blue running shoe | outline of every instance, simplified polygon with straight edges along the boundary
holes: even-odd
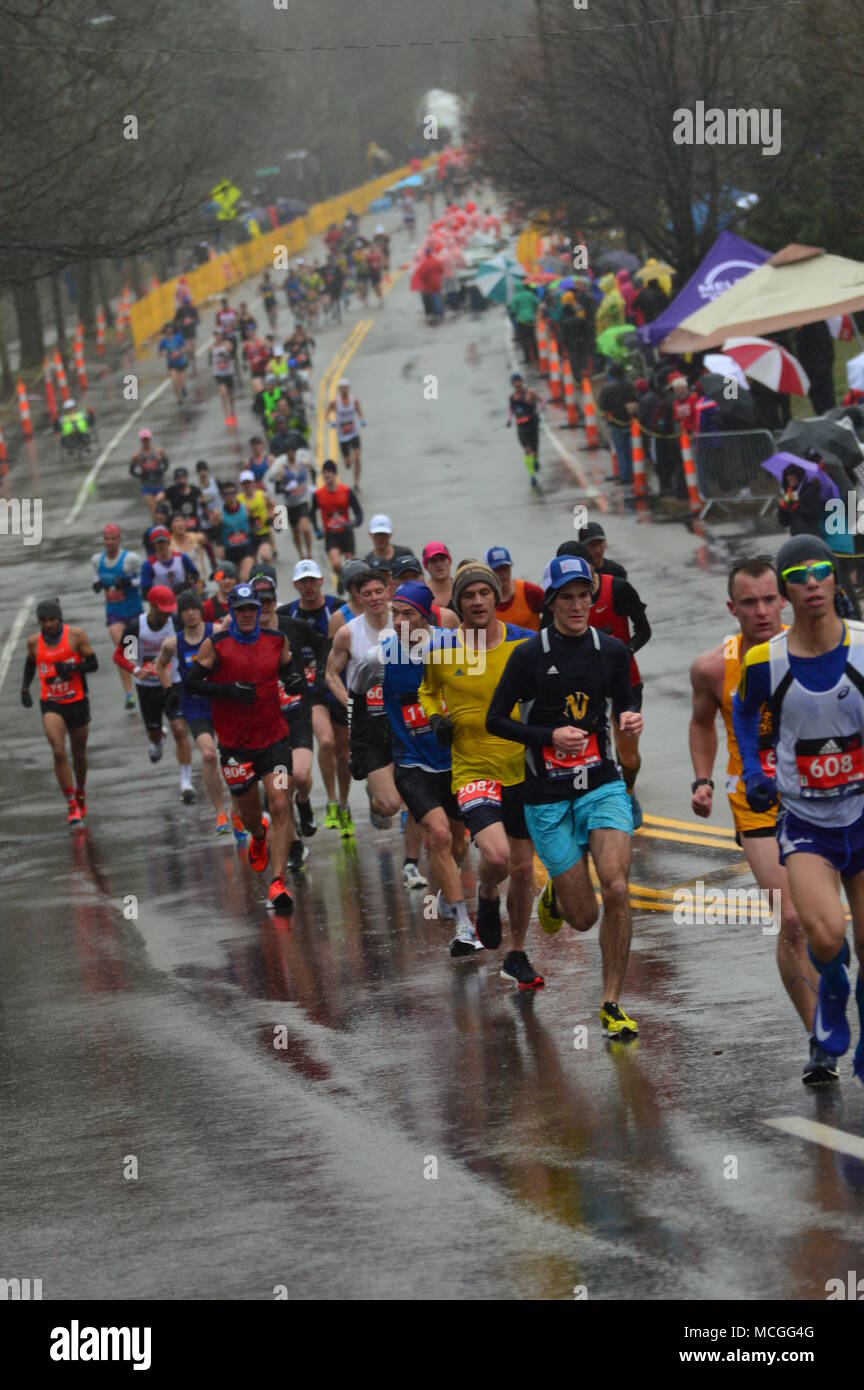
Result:
[[[843,969],[843,986],[838,993],[828,993],[826,978],[820,976],[818,1000],[814,1018],[814,1035],[821,1048],[834,1057],[844,1055],[849,1047],[851,1038],[849,1022],[846,1016],[846,1010],[850,989],[848,975],[844,965]]]

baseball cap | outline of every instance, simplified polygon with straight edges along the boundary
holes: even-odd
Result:
[[[228,597],[229,606],[233,609],[252,606],[260,608],[260,601],[251,585],[245,583],[236,585]]]
[[[254,482],[255,478],[253,472],[247,469],[243,469],[239,475],[239,481],[242,483],[248,481]]]
[[[590,522],[579,530],[578,535],[578,540],[583,543],[599,539],[606,539],[605,531],[601,524],[597,522]]]
[[[171,540],[171,535],[170,530],[163,526],[154,526],[150,532],[150,541],[155,542],[161,540]]]
[[[555,556],[549,563],[544,571],[542,585],[546,596],[558,590],[574,580],[583,581],[591,585],[591,568],[585,560],[575,556],[559,557]]]
[[[331,471],[335,473],[338,471],[336,462],[328,458],[322,465],[322,471]]]
[[[430,542],[424,548],[422,557],[424,565],[432,558],[438,555],[443,555],[452,560],[452,558],[448,549],[444,543],[440,542]]]
[[[349,380],[346,376],[339,379],[337,386],[340,387],[346,387],[350,385]]]
[[[115,523],[108,522],[103,529],[103,538],[115,537],[119,538],[122,534],[120,526]]]
[[[370,566],[364,561],[360,559],[351,559],[341,566],[340,577],[344,589],[349,589],[360,580],[366,578],[372,572]]]
[[[395,578],[400,578],[408,573],[415,573],[422,576],[423,567],[420,560],[414,555],[403,555],[396,558],[392,561],[392,573]]]
[[[508,549],[503,546],[494,546],[487,550],[485,558],[487,564],[492,570],[506,566],[512,566],[512,558]]]
[[[188,477],[188,469],[184,466],[176,466],[173,471],[173,477],[176,479],[181,477]]]
[[[377,514],[372,517],[369,526],[369,533],[373,535],[383,533],[392,534],[393,529],[391,520],[386,514]]]
[[[309,559],[305,559],[296,563],[294,569],[292,578],[295,583],[300,580],[308,578],[321,579],[323,578],[322,572],[319,566],[314,560]]]
[[[236,578],[238,573],[236,565],[232,561],[225,560],[220,563],[218,568],[213,573],[211,577],[215,582],[225,578]]]
[[[76,402],[71,398],[64,402],[63,409],[66,410],[71,410],[76,408]]]
[[[177,611],[177,601],[171,589],[165,585],[154,585],[149,591],[146,601],[164,613],[172,613]]]
[[[139,430],[139,439],[152,438],[152,431],[147,428],[143,428]]]
[[[365,568],[374,573],[385,573],[388,575],[392,575],[392,562],[384,557],[374,556],[367,562],[365,562]]]

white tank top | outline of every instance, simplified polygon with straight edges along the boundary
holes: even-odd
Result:
[[[342,400],[341,395],[336,397],[336,420],[337,432],[340,439],[348,439],[357,435],[359,427],[357,418],[356,403],[354,398],[350,397],[347,403]]]
[[[388,622],[380,632],[372,628],[364,614],[350,620],[346,625],[350,633],[350,653],[346,673],[346,685],[350,693],[353,687],[353,678],[359,663],[372,647],[377,645],[386,632],[391,631],[389,609]],[[383,690],[383,669],[382,681],[366,692],[366,707],[369,714],[376,715],[384,715]]]
[[[149,662],[155,662],[161,650],[162,644],[167,638],[175,635],[175,629],[170,619],[158,631],[150,628],[146,611],[138,617],[138,650],[137,659],[134,664],[143,665]],[[172,683],[176,683],[180,680],[176,653],[170,662],[170,675]],[[150,687],[160,686],[158,675],[144,678],[135,678],[137,684]]]

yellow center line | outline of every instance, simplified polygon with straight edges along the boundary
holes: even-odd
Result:
[[[740,854],[741,850],[734,840],[730,842],[725,840],[694,835],[678,834],[657,830],[648,829],[644,825],[639,831],[635,832],[637,836],[674,842],[675,843],[699,845],[703,847],[722,849]]]
[[[733,828],[708,826],[706,822],[692,821],[683,821],[644,813],[644,823],[649,825],[667,827],[700,833],[704,833],[715,837],[720,836],[734,837],[735,833]]]

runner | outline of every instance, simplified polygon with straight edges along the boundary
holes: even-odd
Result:
[[[503,546],[494,546],[487,550],[485,558],[486,564],[495,572],[501,587],[501,600],[495,609],[500,620],[537,632],[540,626],[540,615],[543,609],[544,597],[542,587],[522,579],[512,579],[512,558],[508,549]]]
[[[271,331],[276,330],[278,319],[278,308],[276,287],[272,283],[270,271],[264,271],[262,282],[258,288],[258,293],[261,298]]]
[[[393,526],[390,518],[384,514],[377,514],[372,517],[369,526],[369,533],[372,540],[373,549],[366,554],[365,559],[367,563],[377,558],[381,558],[391,562],[400,557],[413,555],[411,548],[403,545],[396,545],[392,543]]]
[[[251,472],[256,483],[264,484],[267,478],[268,471],[273,465],[275,461],[273,456],[268,452],[267,443],[259,434],[250,438],[251,453],[246,463],[246,469]]]
[[[362,508],[354,490],[338,482],[337,465],[328,458],[322,466],[323,484],[312,493],[312,520],[318,539],[325,539],[328,560],[339,580],[342,564],[356,554],[353,528],[360,525],[363,519]],[[319,511],[322,524],[317,523]]]
[[[184,801],[195,799],[191,781],[191,750],[186,723],[180,714],[170,714],[166,709],[166,694],[157,667],[157,662],[165,637],[176,634],[177,629],[172,620],[177,611],[177,599],[169,587],[156,584],[151,588],[147,597],[148,609],[128,622],[115,649],[113,659],[118,666],[132,673],[137,688],[138,704],[149,742],[148,754],[152,765],[161,761],[167,736],[163,728],[163,712],[167,715],[179,765],[181,796]],[[179,699],[183,694],[176,656],[169,668],[170,676],[169,685]],[[179,708],[175,699],[171,707]]]
[[[34,703],[29,688],[37,671],[40,679],[40,706],[44,731],[53,753],[55,774],[67,806],[67,822],[72,827],[80,826],[86,815],[87,744],[90,719],[90,711],[86,675],[98,670],[98,663],[84,629],[64,624],[59,598],[41,600],[35,609],[40,631],[27,637],[20,703],[27,709]],[[66,751],[67,732],[72,766]]]
[[[695,816],[709,818],[713,808],[713,771],[717,753],[716,715],[720,711],[726,729],[727,749],[726,789],[738,841],[760,889],[779,892],[780,915],[776,954],[777,964],[783,984],[808,1033],[810,1055],[803,1074],[804,1085],[825,1085],[838,1079],[836,1059],[824,1052],[812,1032],[818,980],[807,954],[807,943],[788,890],[786,871],[779,865],[775,810],[755,814],[748,806],[742,775],[741,758],[732,723],[732,698],[739,685],[742,665],[749,650],[771,639],[782,630],[781,613],[783,602],[778,590],[773,560],[764,554],[735,563],[729,571],[727,607],[740,626],[738,632],[724,638],[719,646],[698,656],[691,666],[692,705],[689,738],[694,775],[691,806]],[[773,734],[770,704],[763,704],[760,715],[760,762],[767,775],[774,776]]]
[[[170,529],[157,525],[149,532],[153,551],[141,566],[140,581],[141,594],[146,602],[149,598],[149,592],[155,586],[165,586],[176,594],[195,586],[200,577],[199,571],[188,555],[173,549]]]
[[[410,581],[425,584],[422,563],[415,555],[399,555],[392,563],[392,577],[395,587]],[[442,627],[455,628],[459,626],[459,618],[451,608],[447,607],[442,608],[438,603],[433,601],[432,608],[432,621],[435,626]]]
[[[275,505],[271,497],[255,479],[254,474],[247,468],[240,472],[239,479],[241,490],[240,499],[249,519],[252,531],[251,543],[253,551],[253,559],[268,563],[273,559],[272,541],[270,528],[275,511]]]
[[[285,453],[274,460],[266,475],[265,482],[274,486],[278,494],[284,497],[288,523],[300,558],[312,558],[312,530],[310,518],[310,506],[311,488],[314,481],[314,471],[311,452],[304,448],[296,450],[295,454]]]
[[[538,487],[537,474],[540,468],[539,453],[539,412],[542,408],[542,402],[537,393],[527,388],[524,379],[520,373],[514,373],[511,377],[512,392],[509,399],[507,425],[509,428],[516,421],[518,439],[523,450],[525,463],[532,487]]]
[[[359,400],[350,395],[350,381],[344,377],[338,381],[338,394],[330,402],[327,408],[327,422],[335,423],[341,456],[348,469],[354,468],[354,487],[359,488],[361,469],[361,448],[359,431],[366,423]]]
[[[156,499],[163,494],[163,481],[168,468],[168,459],[163,449],[154,449],[152,441],[152,432],[147,428],[142,428],[139,432],[139,449],[133,456],[129,466],[129,474],[140,481],[142,496],[152,515]]]
[[[207,561],[207,543],[204,534],[193,529],[193,522],[188,523],[184,516],[178,513],[172,516],[170,530],[172,550],[176,553],[187,557],[197,572],[198,577],[191,584],[185,583],[182,588],[192,587],[199,595],[203,590],[203,581],[202,577]]]
[[[283,881],[287,859],[294,836],[290,791],[292,756],[279,701],[278,682],[283,672],[290,674],[291,651],[282,633],[260,628],[260,602],[249,585],[237,585],[231,596],[231,619],[228,628],[205,638],[185,680],[189,693],[210,698],[223,775],[250,837],[247,856],[252,869],[262,873],[271,863],[273,872],[267,904],[279,915],[293,912],[293,901]],[[263,782],[269,811],[263,814],[257,782]]]
[[[733,726],[741,757],[747,802],[752,811],[765,814],[778,800],[777,839],[792,899],[808,941],[808,955],[820,979],[812,1032],[823,1051],[836,1059],[847,1051],[851,1040],[846,1009],[850,987],[847,967],[850,957],[838,875],[844,886],[851,913],[859,970],[855,993],[861,1027],[852,1072],[864,1083],[864,883],[864,758],[861,751],[864,722],[864,625],[841,619],[835,611],[836,573],[833,553],[819,537],[797,536],[780,547],[775,561],[779,592],[790,601],[793,613],[792,627],[747,651],[733,708]],[[766,776],[759,755],[760,711],[767,700],[772,710],[776,777]]]
[[[186,354],[191,367],[193,376],[197,376],[197,362],[195,354],[195,349],[199,319],[199,315],[197,310],[190,300],[180,304],[177,308],[174,319],[174,329],[182,334],[185,344]]]
[[[173,484],[164,490],[165,500],[169,503],[172,515],[177,514],[181,515],[193,529],[199,515],[202,497],[200,487],[190,484],[188,469],[179,465],[173,471]]]
[[[229,596],[238,581],[237,567],[229,561],[222,561],[210,577],[217,583],[217,591],[213,596],[204,600],[202,610],[202,616],[206,622],[219,622],[230,615]]]
[[[140,593],[140,558],[136,553],[121,548],[122,529],[114,523],[107,523],[103,531],[104,550],[93,554],[91,561],[95,575],[92,591],[105,594],[106,622],[113,649],[119,640],[126,623],[143,611]],[[125,698],[125,710],[135,712],[135,703],[130,673],[121,669],[119,673]]]
[[[227,427],[237,426],[234,398],[235,383],[234,379],[235,347],[232,339],[217,329],[210,353],[211,371],[220,396],[223,410],[224,422]]]
[[[417,826],[428,839],[430,863],[435,881],[440,885],[437,900],[438,913],[447,921],[454,922],[456,933],[448,946],[453,959],[473,957],[483,948],[468,915],[460,878],[460,867],[467,851],[465,828],[452,787],[451,752],[439,744],[419,701],[419,687],[424,674],[423,647],[417,639],[429,640],[433,620],[431,591],[421,583],[405,583],[397,589],[391,609],[395,632],[378,640],[358,663],[352,680],[361,693],[380,683],[385,713],[391,730],[395,788]],[[410,887],[407,853],[403,876]]]
[[[164,691],[164,710],[169,719],[184,719],[191,736],[201,755],[203,781],[216,814],[216,834],[222,836],[230,836],[231,828],[226,811],[213,727],[211,705],[207,699],[189,694],[185,685],[187,673],[196,658],[204,640],[213,634],[213,623],[203,621],[201,598],[188,590],[178,598],[178,615],[182,624],[182,631],[171,633],[162,644],[157,661],[157,672]],[[188,804],[196,799],[191,783],[182,789],[182,800]],[[180,690],[171,677],[179,672]]]
[[[607,542],[604,528],[598,522],[589,522],[577,532],[577,541],[584,545],[590,562],[596,574],[607,575],[623,579],[627,579],[627,571],[621,564],[606,557]]]
[[[616,763],[608,725],[608,701],[624,737],[639,737],[643,718],[635,707],[626,647],[588,625],[593,574],[587,561],[575,557],[553,558],[544,573],[544,592],[553,623],[513,651],[493,696],[486,721],[487,731],[525,746],[525,821],[538,855],[550,875],[539,902],[540,921],[547,933],[559,930],[564,919],[576,931],[587,932],[599,918],[587,861],[590,853],[599,882],[604,912],[599,934],[603,968],[603,1002],[599,1015],[605,1035],[625,1040],[637,1036],[638,1026],[619,1005],[629,955],[632,927],[628,882],[633,828],[632,807]],[[514,719],[511,712],[518,703],[524,719]]]
[[[301,840],[313,837],[319,827],[310,802],[313,762],[313,742],[312,705],[306,677],[303,654],[304,648],[312,651],[315,662],[323,668],[327,661],[328,643],[321,633],[303,620],[291,617],[285,609],[277,609],[276,573],[272,566],[253,567],[251,583],[254,592],[261,602],[261,628],[280,631],[288,640],[292,654],[292,672],[280,680],[280,704],[292,749],[294,798],[297,836],[288,855],[287,866],[291,871],[301,871],[308,852]]]
[[[245,582],[251,567],[253,556],[253,542],[252,525],[242,501],[238,497],[236,484],[229,481],[222,485],[221,510],[215,514],[221,525],[221,534],[217,543],[217,550],[221,559],[227,560],[237,567],[241,582]]]
[[[186,338],[181,330],[172,320],[163,325],[162,334],[158,347],[159,354],[165,357],[168,370],[178,403],[186,399],[185,375],[188,365]]]
[[[365,561],[360,559],[351,559],[343,565],[341,573],[342,588],[348,597],[330,616],[328,631],[328,636],[331,642],[339,630],[355,618],[361,616],[364,611],[363,604],[359,596],[358,588],[373,572]]]
[[[418,696],[434,735],[442,746],[452,745],[452,788],[466,826],[480,853],[476,932],[484,947],[498,949],[502,936],[498,888],[509,874],[507,900],[511,947],[502,965],[501,976],[523,988],[543,987],[544,981],[529,961],[524,949],[533,899],[533,853],[523,809],[524,751],[486,731],[486,718],[491,698],[513,648],[533,634],[500,622],[494,608],[500,597],[500,586],[494,572],[479,561],[468,560],[460,566],[453,581],[452,603],[461,620],[459,629],[433,635]]]
[[[343,837],[354,836],[354,825],[348,802],[350,780],[347,708],[329,692],[325,679],[325,665],[317,664],[311,643],[307,643],[301,652],[312,704],[313,733],[318,747],[318,762],[327,797],[324,827],[338,830]],[[314,560],[301,560],[294,566],[293,581],[299,597],[287,605],[288,615],[308,623],[326,638],[331,615],[340,604],[334,595],[324,595],[322,571]],[[277,612],[286,611],[283,605]]]
[[[369,282],[378,301],[379,307],[383,307],[382,278],[385,266],[385,258],[383,250],[380,246],[373,243],[369,248],[366,254],[366,265]]]
[[[428,575],[428,585],[440,609],[450,608],[453,579],[451,575],[452,558],[446,545],[441,542],[434,541],[428,543],[424,548],[422,554],[423,565]]]

